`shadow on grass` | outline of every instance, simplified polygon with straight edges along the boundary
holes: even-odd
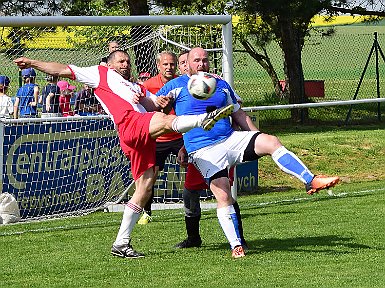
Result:
[[[354,238],[344,237],[336,235],[326,235],[324,236],[296,237],[283,239],[275,238],[271,238],[255,240],[251,240],[247,241],[249,249],[246,254],[259,254],[278,251],[289,252],[312,252],[328,254],[341,254],[354,253],[355,250],[370,249],[383,250],[383,248],[375,247],[357,243],[354,242]],[[225,243],[208,247],[209,250],[222,249],[228,249],[229,245]]]

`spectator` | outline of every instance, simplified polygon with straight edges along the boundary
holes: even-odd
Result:
[[[140,84],[142,84],[150,78],[151,78],[151,74],[148,72],[141,72],[138,77],[137,83]]]
[[[183,50],[183,51],[179,53],[178,58],[178,67],[180,75],[183,75],[188,73],[188,64],[187,59],[189,51],[187,50]]]
[[[71,85],[66,81],[62,80],[62,81],[57,82],[57,86],[58,86],[60,90],[59,103],[60,111],[64,117],[71,116],[73,116],[73,112],[71,108],[71,102],[70,104],[71,98],[71,94],[76,87]]]
[[[114,40],[115,41],[110,41],[108,45],[108,50],[109,54],[114,51],[118,50],[119,48],[119,44],[118,42]],[[101,58],[99,65],[106,66],[107,66],[107,61],[108,55],[106,56]]]
[[[100,109],[101,111],[101,106],[99,102],[95,97],[93,89],[89,86],[85,84],[84,84],[82,90],[78,93],[75,101],[74,114],[76,114],[82,116],[90,116],[99,114]]]
[[[8,89],[10,82],[10,81],[9,77],[4,75],[0,75],[0,117],[5,118],[9,118],[13,113],[13,104],[12,100],[7,94]]]
[[[19,116],[22,118],[33,117],[37,117],[37,106],[38,102],[39,88],[37,84],[35,84],[36,73],[33,68],[27,68],[22,70],[22,76],[24,85],[17,90],[15,103],[14,106],[14,117],[16,120]]]
[[[47,80],[48,84],[43,88],[42,93],[41,101],[42,107],[42,113],[41,117],[43,118],[54,117],[58,117],[62,116],[59,105],[60,90],[58,86],[57,85],[58,80],[58,76],[47,74],[45,79]]]

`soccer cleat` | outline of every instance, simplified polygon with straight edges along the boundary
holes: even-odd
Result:
[[[200,247],[202,243],[202,240],[199,238],[195,240],[192,240],[188,238],[175,245],[175,248],[181,248],[181,249],[185,248]]]
[[[228,117],[231,115],[234,109],[234,108],[233,104],[231,104],[226,106],[215,110],[209,113],[207,113],[207,115],[203,121],[201,126],[205,131],[209,130],[213,128],[216,122],[217,122],[221,119]]]
[[[232,251],[232,257],[235,259],[243,257],[245,257],[245,255],[244,248],[241,246],[236,246]]]
[[[130,243],[126,244],[120,245],[117,245],[113,244],[112,246],[111,253],[112,255],[123,258],[129,258],[133,259],[137,258],[141,258],[145,257],[144,254],[141,253],[134,250]]]
[[[138,223],[140,225],[145,225],[152,221],[152,217],[148,214],[149,213],[143,212],[143,214],[139,220]]]
[[[322,175],[316,175],[310,183],[306,184],[306,188],[307,194],[311,195],[320,191],[320,190],[329,188],[333,187],[340,182],[340,178],[337,176],[329,177]]]

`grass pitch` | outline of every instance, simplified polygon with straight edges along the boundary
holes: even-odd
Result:
[[[121,221],[121,213],[95,213],[82,217],[0,226],[0,287],[200,287],[384,287],[385,279],[385,175],[384,170],[385,148],[384,125],[339,128],[315,127],[312,132],[308,127],[293,127],[279,132],[270,127],[262,130],[279,136],[286,147],[296,153],[313,172],[341,176],[343,182],[332,190],[333,197],[324,192],[308,197],[301,182],[279,170],[269,157],[262,158],[259,163],[259,194],[241,195],[237,198],[241,208],[246,238],[250,247],[245,258],[233,260],[228,244],[218,223],[215,209],[203,212],[201,224],[203,247],[181,250],[172,247],[185,238],[184,217],[183,210],[154,211],[154,222],[143,226],[137,225],[134,230],[132,243],[135,249],[146,254],[145,259],[124,259],[113,257],[110,251]]]
[[[233,260],[226,240],[217,221],[215,209],[204,211],[201,223],[203,247],[181,250],[174,249],[173,245],[185,237],[183,211],[179,210],[155,211],[154,222],[144,226],[136,225],[133,235],[133,246],[147,255],[145,259],[123,259],[110,256],[110,248],[120,224],[121,213],[96,213],[83,217],[13,225],[1,227],[0,232],[1,258],[1,287],[198,287],[382,287],[385,282],[385,235],[384,228],[385,197],[384,180],[369,184],[343,184],[333,189],[334,196],[330,196],[325,192],[312,196],[306,195],[302,189],[283,193],[277,192],[260,195],[240,196],[239,201],[243,217],[246,238],[250,247],[245,258]]]

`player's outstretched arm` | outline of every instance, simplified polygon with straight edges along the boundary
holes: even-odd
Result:
[[[63,77],[70,78],[72,77],[72,73],[71,71],[66,64],[63,64],[55,62],[47,62],[31,59],[25,57],[21,57],[16,59],[15,58],[14,63],[21,69],[23,69],[31,67],[43,72],[53,75]]]

